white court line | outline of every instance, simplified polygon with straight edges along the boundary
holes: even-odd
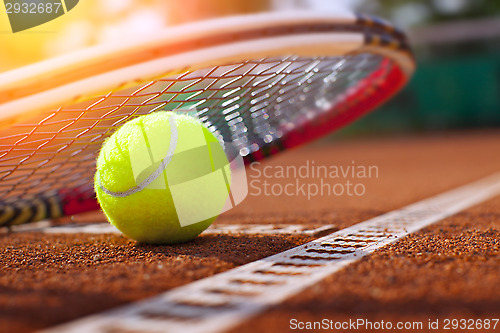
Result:
[[[234,224],[232,225],[213,225],[203,232],[203,234],[233,234],[256,235],[298,235],[321,236],[339,229],[334,225],[313,226],[288,224]],[[76,224],[56,226],[51,226],[49,222],[44,221],[25,225],[13,226],[10,231],[17,232],[37,232],[51,234],[76,234],[80,233],[87,234],[121,234],[121,232],[109,223]]]
[[[46,332],[144,332],[180,332],[184,333],[207,332],[221,332],[234,327],[271,306],[278,304],[329,276],[347,265],[356,261],[380,248],[429,225],[500,194],[500,173],[484,179],[352,226],[292,249],[186,285],[161,294],[155,297],[88,317],[47,330]]]

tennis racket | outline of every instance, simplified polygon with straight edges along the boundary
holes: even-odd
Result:
[[[96,155],[102,143],[116,128],[136,117],[160,110],[196,111],[196,116],[214,133],[227,142],[232,142],[247,164],[311,141],[350,123],[387,100],[405,85],[416,67],[404,34],[386,22],[373,17],[350,14],[334,15],[305,12],[271,13],[229,17],[171,28],[156,36],[126,44],[101,46],[0,74],[0,226],[8,226],[71,215],[98,209],[93,188]]]

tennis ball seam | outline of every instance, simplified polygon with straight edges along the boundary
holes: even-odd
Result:
[[[168,165],[172,159],[177,145],[178,136],[178,132],[175,120],[175,116],[172,114],[169,118],[169,122],[171,129],[171,135],[169,147],[165,158],[161,162],[157,169],[141,183],[133,187],[126,191],[122,192],[115,192],[110,190],[105,187],[102,183],[99,174],[97,181],[100,188],[103,192],[113,197],[126,197],[133,194],[143,190],[161,175]],[[141,132],[143,132],[143,127],[141,122]],[[148,145],[148,150],[150,150],[149,143]]]
[[[231,172],[223,143],[198,119],[181,114],[175,114],[175,123],[171,118],[172,112],[155,112],[132,120],[124,125],[114,133],[114,139],[108,140],[100,152],[94,184],[98,200],[110,223],[117,227],[123,234],[140,242],[158,244],[172,244],[191,240],[208,227],[221,212],[234,205],[230,192]],[[126,197],[115,197],[107,194],[102,187],[115,191],[125,191],[141,183],[156,170],[169,151],[171,128],[178,131],[178,141],[171,161],[161,173],[170,180],[163,185],[162,178],[157,178],[143,190]],[[99,179],[104,186],[99,186]]]

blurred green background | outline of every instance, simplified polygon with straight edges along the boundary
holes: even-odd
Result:
[[[417,61],[417,70],[408,86],[391,101],[354,124],[339,132],[337,136],[348,136],[371,133],[418,132],[500,127],[500,1],[472,0],[427,0],[423,1],[405,0],[371,0],[369,1],[357,1],[356,6],[358,10],[378,15],[389,20],[409,33]]]

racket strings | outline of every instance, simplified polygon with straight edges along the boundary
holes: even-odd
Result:
[[[227,142],[232,142],[243,156],[254,153],[280,139],[289,132],[325,114],[334,115],[340,111],[334,106],[343,104],[347,92],[375,71],[380,70],[383,57],[367,53],[340,57],[303,58],[297,57],[268,58],[186,72],[174,77],[165,77],[136,87],[115,91],[51,111],[9,129],[0,131],[0,195],[5,203],[13,203],[45,195],[49,196],[63,189],[73,189],[77,193],[93,196],[93,179],[96,155],[102,143],[115,129],[133,118],[162,109],[189,112],[196,115],[213,132]]]

